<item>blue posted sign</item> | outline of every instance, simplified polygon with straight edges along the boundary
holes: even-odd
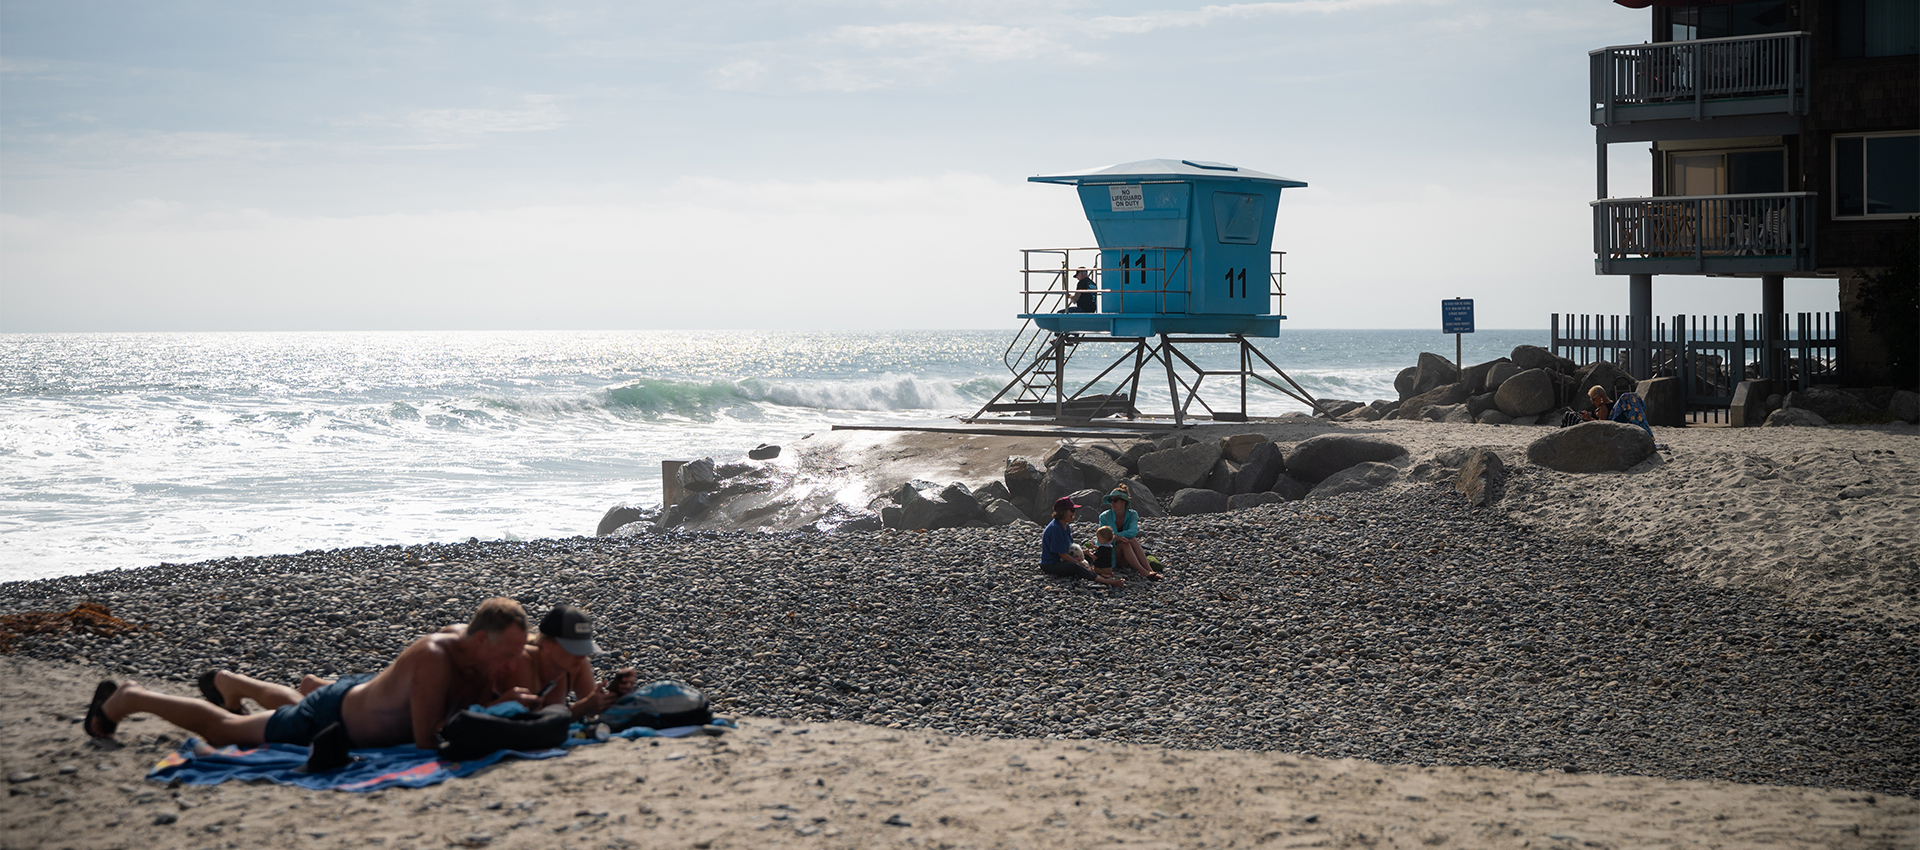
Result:
[[[1461,334],[1474,332],[1474,314],[1473,299],[1450,299],[1442,301],[1443,333]]]

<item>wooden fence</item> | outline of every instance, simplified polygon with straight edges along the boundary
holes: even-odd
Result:
[[[1637,379],[1670,376],[1681,377],[1689,411],[1717,422],[1731,404],[1736,385],[1744,380],[1775,380],[1793,388],[1843,383],[1847,317],[1843,312],[1782,315],[1783,327],[1769,328],[1761,314],[1735,314],[1731,316],[1677,316],[1653,319],[1644,339],[1630,339],[1627,317],[1614,315],[1552,314],[1551,351],[1581,364],[1601,360],[1611,362]]]

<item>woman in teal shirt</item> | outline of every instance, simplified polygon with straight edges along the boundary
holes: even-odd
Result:
[[[1139,514],[1130,508],[1130,488],[1123,482],[1105,498],[1111,507],[1098,518],[1099,524],[1113,529],[1115,534],[1114,547],[1117,562],[1124,562],[1145,579],[1160,580],[1163,576],[1152,569],[1147,555],[1138,540],[1139,530]]]

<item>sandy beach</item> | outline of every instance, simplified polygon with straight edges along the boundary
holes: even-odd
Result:
[[[1333,430],[1379,435],[1408,447],[1403,483],[1379,492],[1163,522],[1175,580],[1108,593],[1044,582],[1025,566],[1031,533],[1016,528],[821,536],[698,534],[520,546],[387,547],[224,561],[5,586],[5,611],[47,610],[97,597],[156,633],[117,639],[27,637],[1,664],[0,769],[10,776],[0,847],[1083,847],[1920,847],[1913,688],[1920,447],[1912,427],[1658,430],[1671,450],[1626,473],[1573,476],[1525,465],[1524,446],[1544,429],[1423,423],[1210,425],[1201,437],[1258,430],[1286,443]],[[596,608],[627,663],[701,685],[742,723],[727,737],[589,746],[558,760],[506,763],[434,788],[354,794],[244,785],[169,788],[141,777],[182,735],[155,718],[127,722],[115,747],[89,743],[76,724],[94,680],[124,674],[185,695],[198,667],[234,657],[255,673],[359,668],[487,594],[524,589],[531,605],[569,596]],[[911,477],[984,483],[1010,454],[1043,455],[1054,439],[839,432],[797,449],[797,468],[835,469],[876,492]],[[1450,502],[1448,453],[1471,445],[1497,448],[1514,468],[1503,500],[1476,513]],[[1053,641],[1000,640],[1014,622],[1087,628],[1068,655]],[[1062,673],[1109,684],[1034,701]],[[1870,761],[1869,789],[1833,781]]]

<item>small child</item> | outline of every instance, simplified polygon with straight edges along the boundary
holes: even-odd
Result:
[[[1090,567],[1096,574],[1111,575],[1113,571],[1114,537],[1115,533],[1112,527],[1103,525],[1099,527],[1096,533],[1098,544],[1095,549],[1090,560]]]

